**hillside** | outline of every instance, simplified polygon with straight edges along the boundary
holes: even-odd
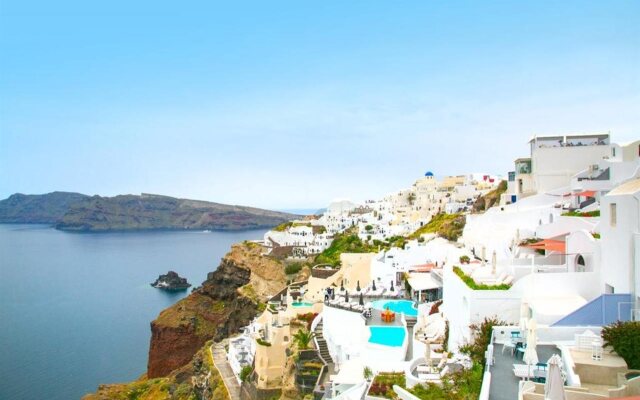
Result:
[[[32,223],[53,224],[60,220],[73,204],[84,200],[89,197],[80,193],[62,192],[53,192],[48,194],[38,195],[27,195],[19,193],[14,194],[6,199],[0,201],[0,223]]]
[[[501,195],[506,192],[507,188],[507,181],[502,180],[499,184],[496,189],[493,190],[484,195],[479,197],[473,205],[472,210],[474,213],[483,212],[487,210],[495,205],[499,204]]]
[[[76,193],[55,192],[43,195],[28,195],[16,194],[0,202],[0,223],[46,223],[55,224],[56,228],[69,231],[154,230],[164,229],[185,230],[237,230],[272,227],[297,217],[296,215],[248,207],[146,194],[138,195],[121,195],[113,197],[87,196]]]

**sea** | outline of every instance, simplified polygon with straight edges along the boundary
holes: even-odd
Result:
[[[78,399],[87,393],[95,391],[99,383],[131,382],[146,371],[150,334],[150,323],[160,311],[187,295],[188,291],[172,293],[153,288],[149,285],[161,274],[173,269],[195,286],[199,286],[206,278],[207,273],[215,270],[233,243],[262,238],[265,229],[235,232],[183,231],[104,233],[72,233],[60,231],[44,225],[26,225],[0,224],[0,400],[19,399]]]

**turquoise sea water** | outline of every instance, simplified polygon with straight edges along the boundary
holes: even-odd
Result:
[[[148,285],[161,274],[173,269],[195,286],[199,286],[209,272],[216,269],[221,258],[236,241],[261,238],[265,231],[224,232],[160,232],[83,234],[62,232],[40,225],[0,225],[0,395],[0,399],[78,399],[84,394],[95,390],[98,384],[128,381],[138,378],[146,369],[151,322],[161,310],[185,296],[188,292],[168,293]]]
[[[402,313],[408,316],[417,317],[418,311],[413,305],[413,302],[408,300],[377,300],[372,303],[374,308],[380,310],[384,310],[388,308],[392,311],[398,313]]]
[[[378,344],[387,346],[396,347],[402,346],[405,336],[405,328],[398,326],[389,327],[377,326],[371,326],[369,327],[371,334],[369,341],[371,343]]]

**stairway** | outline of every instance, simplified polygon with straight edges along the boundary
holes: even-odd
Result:
[[[316,327],[314,331],[315,335],[315,340],[319,355],[323,362],[328,365],[334,363],[334,362],[329,352],[328,347],[326,341],[323,336],[322,329],[323,331],[323,323],[321,320]]]

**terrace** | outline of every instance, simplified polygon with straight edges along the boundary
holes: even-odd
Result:
[[[566,398],[577,400],[598,399],[627,396],[640,393],[640,372],[630,371],[623,359],[603,346],[600,335],[582,327],[569,327],[559,328],[540,326],[536,330],[536,335],[541,341],[536,347],[539,364],[527,367],[521,358],[523,351],[518,351],[518,347],[520,328],[512,326],[502,326],[493,328],[491,344],[487,348],[487,363],[483,391],[489,400],[510,400],[518,398],[526,400],[542,400],[544,396],[544,385],[547,369],[546,362],[555,354],[559,355],[561,360],[560,366],[565,382]],[[593,328],[597,332],[598,328]]]
[[[512,400],[518,398],[519,386],[521,379],[515,376],[514,371],[514,365],[526,365],[521,359],[514,355],[507,349],[503,350],[504,344],[495,344],[493,351],[493,364],[490,368],[491,376],[491,380],[489,400]],[[538,345],[536,348],[539,360],[544,363],[554,354],[561,354],[560,350],[554,345]],[[532,371],[538,367],[532,366]]]

